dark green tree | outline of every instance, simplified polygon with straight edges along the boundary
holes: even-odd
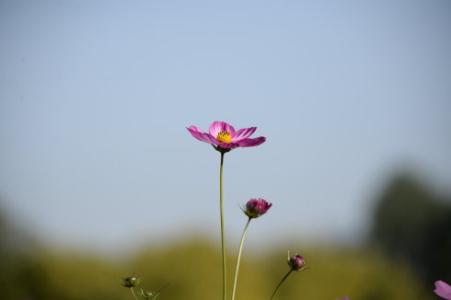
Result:
[[[441,196],[435,193],[417,178],[407,174],[400,174],[391,181],[378,200],[374,212],[370,239],[372,243],[378,245],[390,258],[408,262],[419,277],[430,287],[436,279],[451,280],[451,198]]]

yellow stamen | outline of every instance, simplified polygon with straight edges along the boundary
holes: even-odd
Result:
[[[216,139],[220,142],[226,143],[230,143],[232,142],[232,138],[230,133],[226,131],[222,131],[218,133]]]

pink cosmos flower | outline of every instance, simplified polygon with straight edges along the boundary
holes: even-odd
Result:
[[[261,198],[257,198],[259,199],[250,199],[246,204],[246,206],[244,210],[243,208],[244,213],[250,218],[255,218],[259,217],[267,212],[272,205],[272,204]]]
[[[305,267],[305,262],[304,257],[298,254],[296,254],[288,258],[288,264],[293,271],[298,271]]]
[[[445,282],[440,280],[439,280],[435,282],[435,288],[434,293],[443,298],[449,300],[451,300],[451,286]]]
[[[236,131],[232,125],[222,121],[214,121],[209,128],[209,132],[203,132],[195,126],[186,127],[192,136],[201,141],[211,144],[216,149],[221,152],[227,152],[235,148],[242,147],[250,147],[257,146],[265,142],[266,138],[262,136],[255,138],[249,138],[256,131],[256,127],[243,128]]]

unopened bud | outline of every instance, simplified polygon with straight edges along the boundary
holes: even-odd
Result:
[[[133,276],[129,276],[122,279],[122,285],[127,288],[132,288],[138,286],[140,282],[140,279],[137,277]]]
[[[272,204],[261,198],[257,198],[259,199],[251,199],[247,202],[245,207],[243,210],[246,215],[250,218],[255,218],[259,217],[264,214],[269,210],[272,205]]]
[[[305,262],[304,257],[298,254],[296,254],[288,258],[288,264],[290,268],[294,271],[298,271],[304,268],[305,266]]]
[[[141,293],[144,299],[149,300],[153,300],[157,299],[157,298],[159,294],[158,292],[154,292],[141,290]]]

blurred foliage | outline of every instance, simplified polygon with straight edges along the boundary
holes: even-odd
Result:
[[[382,194],[375,210],[374,215],[371,236],[371,243],[378,246],[391,260],[404,261],[411,265],[416,274],[426,286],[432,286],[434,281],[438,279],[451,280],[451,198],[436,194],[417,179],[407,174],[401,174],[394,178]]]
[[[279,280],[287,271],[286,250],[301,251],[310,268],[306,271],[292,274],[280,290],[276,299],[293,300],[297,299],[322,300],[333,300],[345,295],[354,300],[421,300],[434,299],[431,282],[436,279],[449,280],[451,267],[451,220],[449,199],[443,199],[408,176],[400,176],[391,182],[381,195],[375,208],[370,239],[367,246],[345,248],[341,247],[309,247],[300,249],[293,245],[262,251],[244,250],[237,298],[249,300],[268,299]],[[0,285],[2,289],[2,299],[45,300],[49,299],[72,300],[104,299],[112,300],[133,299],[130,291],[122,286],[122,278],[131,275],[142,278],[141,287],[152,292],[163,288],[159,299],[207,300],[220,299],[221,284],[220,253],[218,243],[199,238],[191,238],[171,244],[149,247],[127,258],[121,257],[114,259],[92,254],[36,247],[24,241],[23,234],[11,227],[10,222],[0,215]],[[229,250],[229,271],[233,270],[236,257],[234,252]],[[232,282],[231,271],[228,283]]]
[[[178,243],[159,248],[151,248],[138,253],[132,260],[125,262],[109,262],[100,257],[70,253],[56,254],[49,251],[38,250],[31,255],[18,260],[9,270],[14,272],[0,272],[1,281],[12,288],[3,290],[4,299],[59,299],[63,300],[112,299],[132,299],[130,292],[121,285],[121,278],[132,273],[142,278],[142,287],[148,290],[157,290],[164,286],[160,299],[220,299],[220,262],[219,251],[207,241],[197,239]],[[332,300],[347,294],[353,299],[369,300],[386,299],[432,299],[430,293],[421,289],[421,285],[416,281],[408,267],[400,264],[391,264],[382,257],[367,249],[305,249],[302,253],[307,258],[310,270],[293,274],[280,291],[277,299],[328,299]],[[268,255],[255,257],[253,253],[245,252],[237,297],[241,299],[267,299],[278,281],[288,269],[285,249],[279,249]],[[230,256],[230,271],[235,261]]]

